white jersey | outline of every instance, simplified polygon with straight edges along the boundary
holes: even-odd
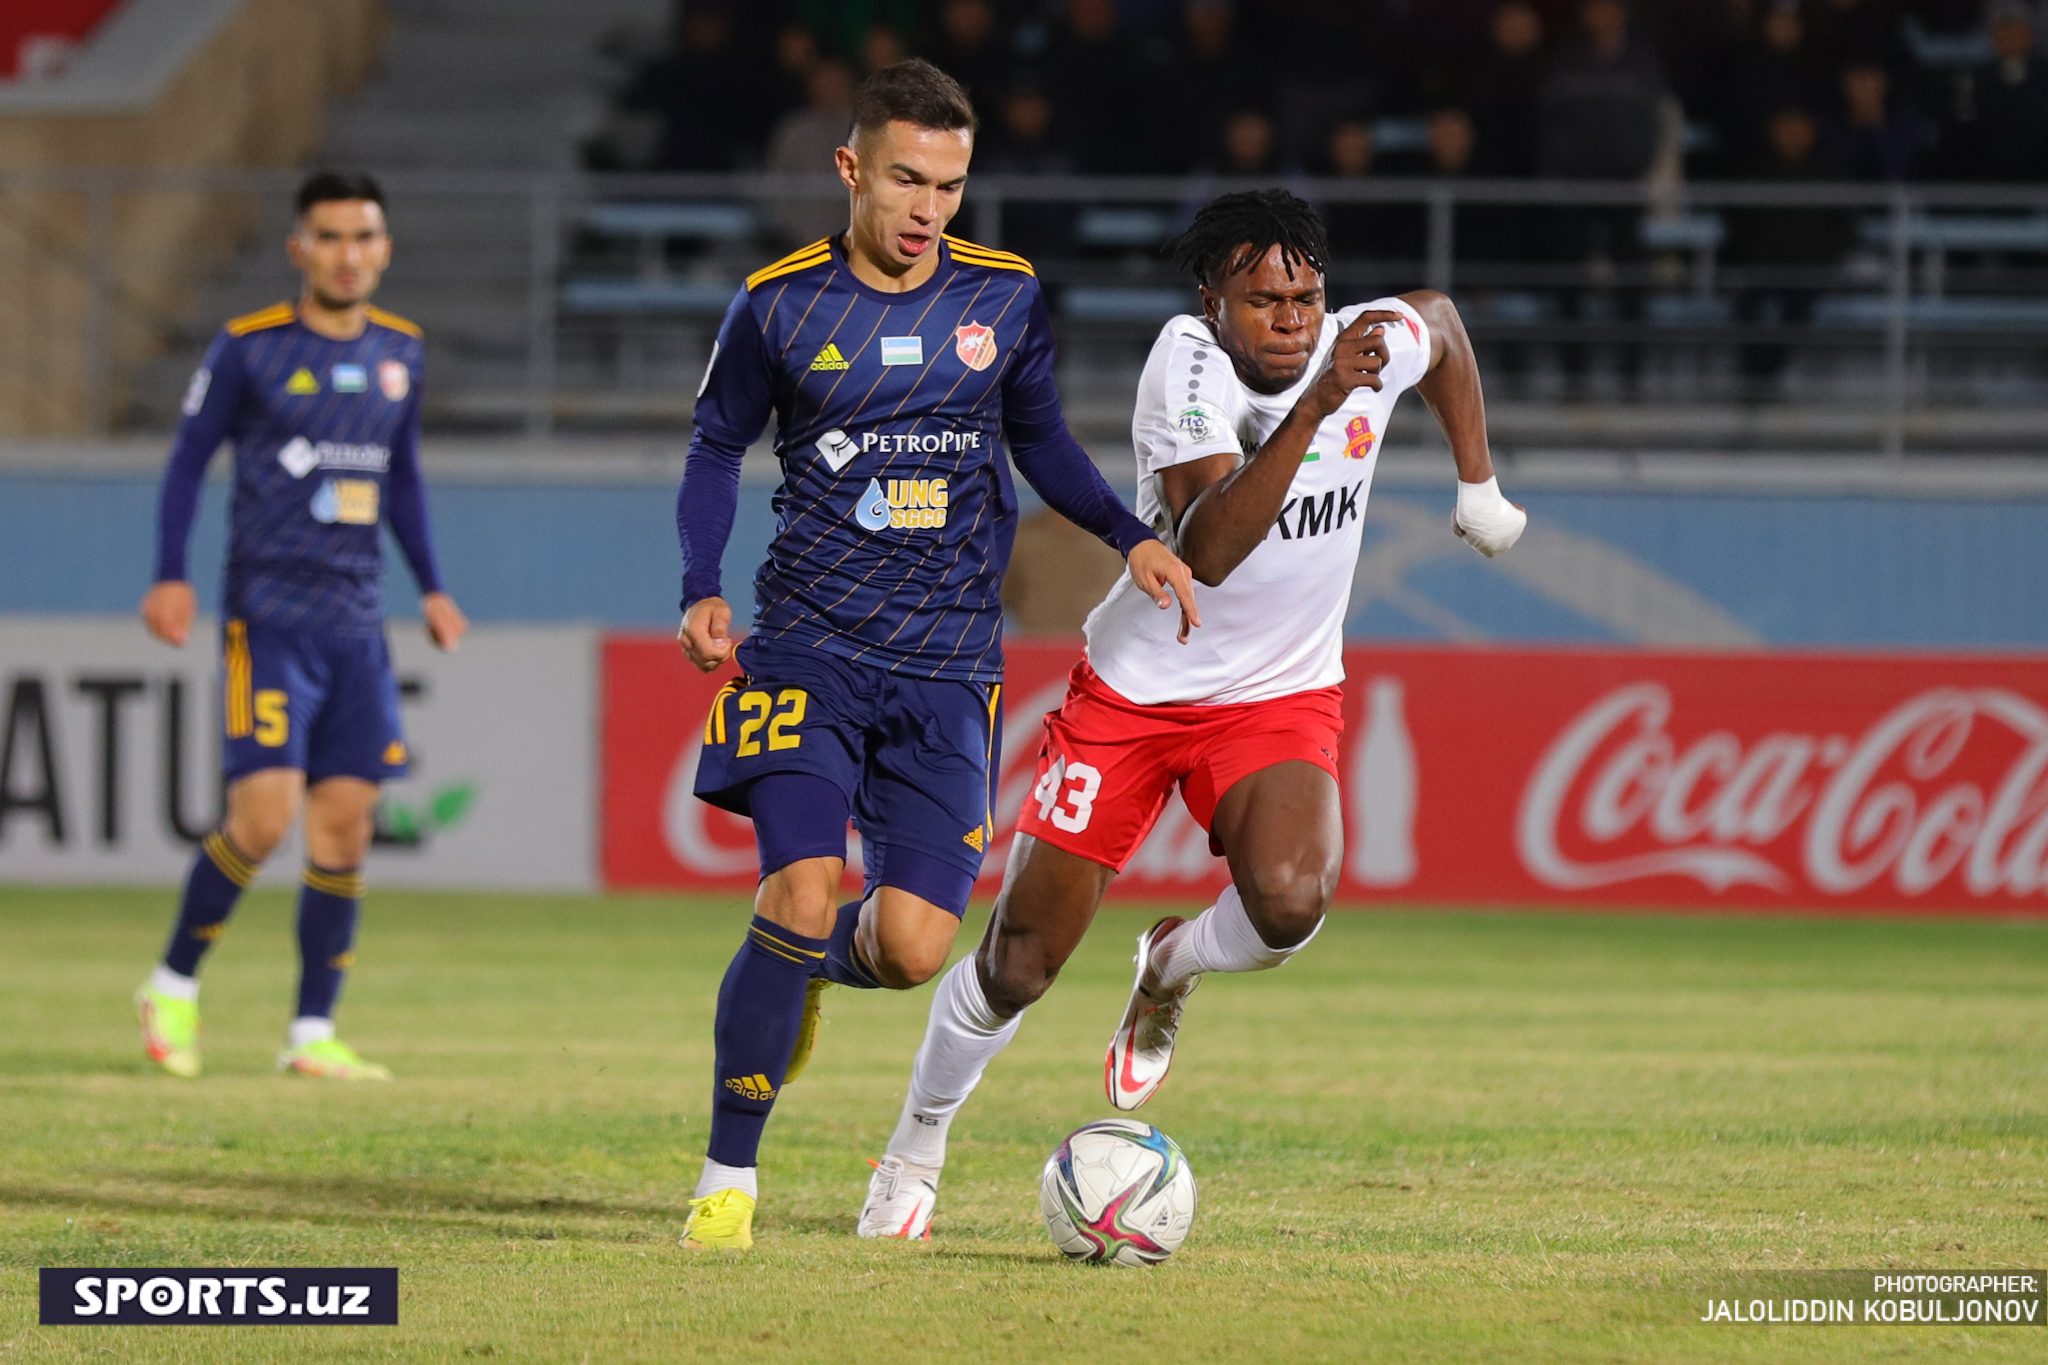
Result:
[[[1203,319],[1184,315],[1167,322],[1151,352],[1139,384],[1132,434],[1139,475],[1137,514],[1165,535],[1171,517],[1161,492],[1161,470],[1226,452],[1245,459],[1261,447],[1325,366],[1340,331],[1363,310],[1399,311],[1408,322],[1383,329],[1390,352],[1379,391],[1360,386],[1318,429],[1271,531],[1219,587],[1195,586],[1203,625],[1178,644],[1179,612],[1161,610],[1124,575],[1085,623],[1088,657],[1098,676],[1117,693],[1139,704],[1231,704],[1269,700],[1342,682],[1342,628],[1360,550],[1363,516],[1381,442],[1397,398],[1427,373],[1431,346],[1427,325],[1412,306],[1385,297],[1326,316],[1321,339],[1301,381],[1281,394],[1261,395],[1243,385]]]

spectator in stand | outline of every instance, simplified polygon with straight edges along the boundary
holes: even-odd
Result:
[[[1891,96],[1891,76],[1884,66],[1873,60],[1862,60],[1842,69],[1838,78],[1840,109],[1822,125],[1819,157],[1850,179],[1899,181],[1909,178],[1933,143],[1933,127],[1921,114]]]
[[[1902,15],[1899,0],[1806,0],[1805,15],[1809,47],[1822,71],[1838,71],[1853,65],[1876,65],[1897,73],[1907,67],[1901,23]]]
[[[1462,176],[1472,168],[1477,147],[1477,133],[1473,118],[1461,107],[1445,106],[1432,110],[1426,118],[1425,129],[1431,174],[1446,177]]]
[[[925,0],[797,0],[793,7],[794,17],[818,35],[822,52],[842,57],[851,63],[861,57],[870,33],[877,27],[887,28],[900,35],[917,31],[924,20]],[[759,4],[764,0],[747,0]]]
[[[834,175],[834,154],[849,132],[854,79],[846,63],[836,58],[822,58],[814,64],[807,80],[807,104],[783,116],[771,135],[765,169],[774,174],[823,178]],[[844,226],[846,211],[843,193],[781,200],[773,206],[773,215],[788,245],[798,245],[831,235]]]
[[[2036,54],[2034,12],[2021,0],[1995,0],[1987,15],[1995,60],[1961,76],[1949,169],[1962,178],[2005,181],[2048,179],[2048,65]]]
[[[1810,284],[1775,283],[1745,290],[1737,301],[1743,321],[1765,328],[1808,323],[1827,270],[1840,264],[1854,243],[1855,229],[1852,211],[1820,207],[1783,208],[1758,206],[1732,209],[1727,212],[1728,234],[1721,257],[1730,267],[1809,267],[1816,275]],[[1819,157],[1819,133],[1814,118],[1799,106],[1785,106],[1767,115],[1762,149],[1745,170],[1750,179],[1795,182],[1832,178],[1836,172]],[[1774,398],[1791,349],[1781,341],[1756,341],[1742,345],[1740,359],[1748,399]]]
[[[807,80],[821,56],[815,32],[805,24],[789,23],[775,31],[772,73],[763,81],[757,94],[760,126],[770,132],[787,113],[803,107],[807,100]]]
[[[1274,76],[1270,100],[1278,139],[1277,158],[1289,165],[1312,164],[1322,156],[1329,129],[1341,122],[1369,117],[1380,101],[1383,71],[1398,64],[1392,46],[1398,36],[1383,4],[1367,0],[1260,0],[1241,28],[1264,48],[1257,58]]]
[[[965,86],[983,123],[994,126],[1001,120],[1002,92],[1010,77],[1010,65],[992,0],[944,0],[938,15],[938,30],[926,57]]]
[[[1268,178],[1277,173],[1277,133],[1272,117],[1257,109],[1241,109],[1230,114],[1223,122],[1219,143],[1220,163],[1217,168],[1223,175]]]
[[[1774,0],[1670,0],[1657,39],[1670,86],[1688,111],[1697,111],[1718,126],[1730,85],[1729,76],[1753,40],[1762,11],[1769,10]],[[1797,0],[1775,0],[1796,9]]]
[[[1666,90],[1659,61],[1646,39],[1631,29],[1629,12],[1622,0],[1583,0],[1579,9],[1581,32],[1555,52],[1542,88],[1539,164],[1545,176],[1607,180],[1641,180],[1649,174],[1659,152]],[[1616,291],[1614,263],[1640,255],[1640,209],[1602,206],[1562,208],[1552,217],[1554,252],[1560,260],[1585,262],[1594,288],[1574,295],[1567,302],[1576,316],[1588,320],[1628,315],[1638,306],[1634,291]],[[1589,352],[1576,343],[1559,349],[1567,377],[1576,385],[1588,371]],[[1640,368],[1640,350],[1632,347],[1621,352],[1622,374],[1631,385]]]
[[[656,115],[661,123],[654,165],[663,170],[710,172],[736,169],[758,145],[760,123],[731,115],[749,107],[751,79],[745,61],[732,49],[730,14],[715,5],[692,5],[678,25],[676,51],[644,68],[621,100],[621,107],[630,112]],[[705,136],[706,128],[720,130],[724,136]]]
[[[908,54],[907,46],[896,30],[886,25],[878,24],[869,28],[861,43],[861,65],[864,72],[874,72],[904,59]]]
[[[1475,65],[1470,84],[1480,155],[1487,173],[1504,176],[1533,176],[1538,170],[1538,100],[1545,72],[1544,23],[1530,0],[1506,0],[1494,9],[1490,27],[1490,46]]]
[[[1389,258],[1414,259],[1416,255],[1415,209],[1411,205],[1333,200],[1319,205],[1333,255],[1338,258]],[[1362,180],[1370,176],[1377,153],[1377,142],[1372,123],[1352,118],[1338,124],[1329,131],[1319,171],[1337,180]]]
[[[1725,165],[1740,173],[1771,161],[1772,122],[1782,110],[1809,108],[1824,98],[1807,40],[1806,27],[1796,0],[1774,0],[1764,9],[1752,39],[1739,54],[1726,81],[1727,96],[1716,124]]]
[[[1133,169],[1143,153],[1143,138],[1130,136],[1132,129],[1142,126],[1138,50],[1118,26],[1114,0],[1067,0],[1061,23],[1053,29],[1045,54],[1044,68],[1049,95],[1060,119],[1054,134],[1073,151],[1082,170],[1101,174]]]
[[[1025,80],[1010,89],[1002,99],[998,124],[987,132],[975,159],[976,168],[1000,175],[1067,175],[1077,170],[1072,155],[1055,140],[1057,117],[1053,104],[1035,84]],[[1073,246],[1073,207],[1065,203],[1017,200],[1003,205],[1001,246],[1027,256],[1063,253]]]
[[[1264,100],[1269,93],[1259,63],[1247,60],[1234,36],[1235,16],[1230,0],[1190,0],[1183,14],[1180,39],[1172,56],[1157,69],[1153,82],[1150,163],[1163,172],[1184,173],[1204,163],[1220,143],[1223,116],[1228,106],[1220,101],[1217,92],[1228,92],[1227,98]]]
[[[1529,249],[1528,212],[1525,207],[1481,204],[1456,208],[1453,221],[1454,254],[1459,259],[1486,261],[1525,259],[1537,254]],[[1429,112],[1425,123],[1429,174],[1446,179],[1486,173],[1475,119],[1462,107],[1444,105]],[[1416,229],[1419,252],[1426,252],[1427,219],[1425,215]]]
[[[1660,136],[1660,105],[1667,92],[1657,55],[1647,42],[1631,32],[1628,11],[1622,0],[1585,0],[1580,7],[1581,34],[1561,46],[1550,63],[1541,90],[1539,165],[1545,175],[1564,178],[1635,179],[1647,173],[1656,155]]]

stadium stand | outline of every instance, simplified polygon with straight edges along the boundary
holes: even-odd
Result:
[[[291,166],[319,146],[324,99],[360,81],[374,54],[379,8],[375,0],[137,0],[116,6],[67,0],[17,0],[0,18],[0,45],[14,78],[0,81],[0,177],[0,251],[0,433],[66,434],[92,429],[128,404],[123,390],[130,367],[160,349],[165,338],[161,320],[191,308],[195,273],[231,254],[254,218],[248,199],[201,194],[117,194],[108,173],[149,173],[208,166]]]
[[[399,253],[391,284],[431,337],[433,422],[443,430],[674,430],[685,425],[713,323],[740,276],[835,213],[839,192],[825,165],[851,78],[905,51],[928,55],[967,80],[985,122],[962,233],[1033,257],[1054,298],[1070,409],[1090,440],[1120,442],[1134,373],[1154,327],[1193,298],[1153,248],[1231,177],[1290,184],[1320,203],[1333,228],[1335,293],[1360,296],[1425,284],[1454,290],[1485,353],[1498,436],[1506,446],[1819,447],[1956,449],[2038,449],[2048,402],[2048,73],[2035,9],[2013,0],[1447,0],[1427,6],[1384,0],[653,0],[390,0],[379,78],[331,110],[316,160],[377,170],[395,193]],[[272,244],[283,224],[281,179],[266,191],[242,259],[150,316],[167,358],[130,375],[114,424],[161,428],[214,319],[273,299],[284,280]],[[1310,58],[1284,60],[1280,35]]]

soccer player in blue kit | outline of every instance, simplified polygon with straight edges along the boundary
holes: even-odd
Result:
[[[701,390],[677,513],[684,560],[682,650],[706,672],[735,655],[719,566],[734,515],[743,453],[776,416],[778,529],[757,578],[753,633],[736,648],[742,674],[720,690],[709,718],[695,790],[703,800],[753,819],[761,866],[754,918],[719,992],[709,1151],[682,1240],[685,1247],[751,1247],[758,1144],[777,1093],[807,1062],[824,984],[911,989],[943,967],[993,831],[990,806],[1000,741],[1002,612],[998,597],[1019,507],[998,440],[1046,503],[1125,554],[1134,583],[1163,609],[1178,605],[1198,624],[1189,570],[1119,501],[1065,427],[1053,378],[1053,340],[1045,301],[1027,261],[944,235],[960,204],[975,136],[972,109],[960,86],[915,58],[876,71],[855,94],[850,142],[835,153],[852,211],[848,232],[807,246],[750,276],[725,316]],[[850,817],[863,836],[863,898],[836,907]]]
[[[135,997],[147,1054],[175,1076],[199,1075],[198,968],[244,890],[304,807],[306,863],[296,914],[301,966],[296,1011],[278,1067],[298,1074],[351,1081],[389,1078],[335,1036],[332,1013],[352,951],[379,783],[407,772],[397,684],[384,634],[379,526],[389,523],[423,593],[422,608],[429,636],[443,650],[454,650],[468,623],[442,587],[433,552],[418,461],[422,343],[417,326],[368,305],[392,252],[380,189],[367,176],[322,173],[301,186],[287,252],[304,279],[300,297],[229,322],[193,378],[161,490],[155,581],[140,606],[151,635],[180,648],[190,635],[197,601],[186,571],[187,545],[206,468],[224,438],[234,445],[234,479],[223,611],[226,816],[195,856],[164,958]]]

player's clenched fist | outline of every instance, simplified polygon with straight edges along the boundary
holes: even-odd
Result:
[[[732,614],[730,606],[722,597],[708,597],[691,604],[684,617],[678,636],[680,646],[691,663],[702,671],[710,673],[731,657],[734,645],[729,636]]]
[[[1382,329],[1386,323],[1405,322],[1402,314],[1388,310],[1370,310],[1359,314],[1338,336],[1327,364],[1305,395],[1322,417],[1335,413],[1358,387],[1368,387],[1376,391],[1382,387],[1380,372],[1391,357]]]

